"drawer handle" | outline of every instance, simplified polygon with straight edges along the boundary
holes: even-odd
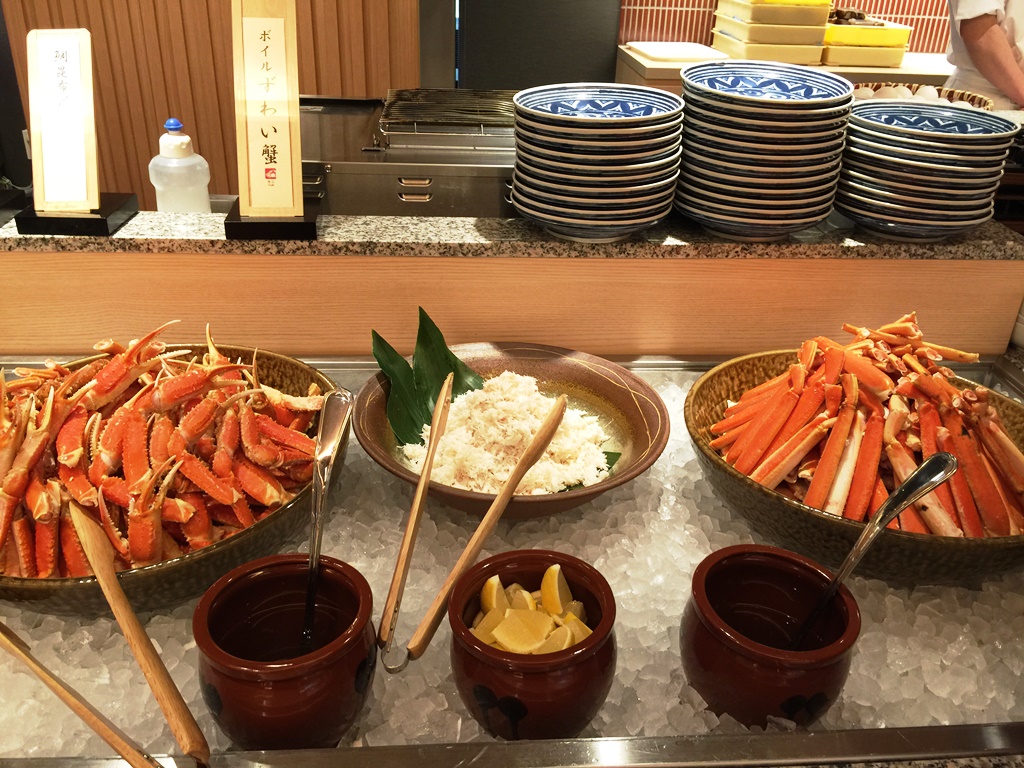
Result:
[[[411,193],[399,193],[399,199],[405,202],[422,203],[429,202],[432,198],[432,193],[426,193],[419,194]]]
[[[432,178],[413,178],[399,177],[398,181],[402,186],[417,187],[424,187],[432,185]]]

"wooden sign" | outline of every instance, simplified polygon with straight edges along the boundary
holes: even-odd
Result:
[[[239,179],[239,212],[241,216],[262,217],[294,217],[303,215],[298,75],[296,40],[296,16],[294,0],[232,0],[233,45],[236,127]]]
[[[34,202],[35,211],[70,212],[90,211],[99,208],[99,193],[90,32],[84,29],[36,29],[27,34],[27,54]]]

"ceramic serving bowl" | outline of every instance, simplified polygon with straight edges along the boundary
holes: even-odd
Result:
[[[679,175],[678,170],[657,181],[634,184],[627,184],[615,187],[604,184],[582,183],[569,180],[553,181],[533,172],[523,164],[518,164],[514,171],[514,177],[525,181],[538,190],[551,194],[584,196],[597,199],[604,198],[616,198],[623,195],[633,195],[640,196],[672,190]]]
[[[506,370],[536,378],[541,391],[547,395],[568,394],[569,405],[599,416],[612,439],[608,448],[621,453],[608,478],[593,485],[552,494],[513,496],[503,516],[509,520],[545,516],[571,509],[635,478],[647,470],[664,450],[670,433],[667,407],[654,389],[634,373],[614,363],[583,352],[529,343],[500,342],[456,345],[451,348],[454,354],[484,378],[490,378]],[[381,373],[369,379],[358,394],[354,408],[353,429],[361,445],[371,457],[387,471],[415,486],[419,477],[399,459],[399,447],[387,419],[386,406],[389,385],[385,374]],[[428,494],[450,506],[481,517],[494,500],[494,495],[465,490],[430,482]]]
[[[748,108],[772,108],[782,112],[793,110],[826,110],[846,106],[852,102],[853,86],[848,80],[832,73],[804,66],[774,62],[745,60],[725,60],[697,63],[680,70],[684,88],[708,100],[716,100]]]
[[[1008,148],[989,153],[949,151],[938,149],[908,148],[871,140],[852,128],[847,135],[847,145],[864,149],[868,151],[898,159],[932,163],[942,165],[990,168],[1001,165],[1008,154]]]
[[[662,90],[645,86],[604,83],[567,83],[537,86],[520,91],[512,98],[516,116],[523,115],[538,123],[565,126],[623,127],[624,128],[657,125],[681,115],[684,103],[680,97]]]
[[[603,200],[596,205],[590,205],[545,199],[533,193],[528,187],[514,182],[510,196],[513,203],[522,213],[539,213],[579,220],[580,223],[590,223],[599,224],[606,221],[620,222],[624,220],[635,220],[666,213],[671,206],[672,191],[665,192],[646,200],[623,199],[618,204]]]
[[[801,184],[810,179],[818,179],[839,173],[841,158],[840,154],[829,155],[827,159],[814,161],[803,160],[798,163],[765,164],[760,162],[760,158],[740,158],[712,157],[698,147],[689,147],[684,142],[681,166],[693,166],[704,172],[714,172],[726,175],[733,173],[750,178],[769,179],[773,182],[786,183],[787,179],[795,180],[791,183]]]
[[[657,206],[672,199],[673,188],[669,186],[653,193],[635,194],[625,193],[615,198],[606,196],[598,197],[554,193],[538,187],[518,173],[513,173],[513,189],[526,200],[535,202],[540,208],[547,208],[553,211],[564,210],[572,212],[604,212],[616,210],[629,210],[637,212],[649,206]]]
[[[831,573],[811,559],[773,546],[739,545],[717,550],[703,560],[693,572],[691,594],[680,625],[680,649],[686,679],[717,715],[727,714],[748,726],[765,727],[769,718],[784,718],[805,727],[821,717],[836,701],[847,678],[861,623],[858,605],[849,590],[842,585],[797,651],[792,649],[795,636],[830,581]]]
[[[677,197],[674,203],[676,209],[689,218],[701,225],[708,231],[723,238],[739,242],[769,242],[783,240],[791,234],[814,226],[828,217],[828,211],[814,216],[804,216],[790,219],[767,221],[763,217],[736,216],[710,212],[704,207],[692,205]]]
[[[967,155],[986,154],[993,154],[1009,148],[1013,143],[1013,138],[1000,138],[990,142],[975,141],[970,143],[942,140],[941,133],[925,139],[871,128],[859,123],[850,127],[851,132],[865,139],[896,148],[926,150],[944,152],[954,152]]]
[[[684,128],[693,127],[708,133],[713,133],[743,141],[756,141],[763,138],[764,143],[783,145],[839,140],[845,135],[846,122],[842,120],[820,127],[812,126],[812,130],[799,131],[783,130],[776,130],[762,122],[755,123],[745,120],[732,120],[688,106],[684,120]],[[783,123],[781,127],[788,127],[790,123]]]
[[[760,112],[730,109],[722,103],[705,101],[695,94],[689,94],[686,101],[686,119],[695,118],[727,128],[749,130],[762,130],[773,133],[779,133],[801,138],[805,135],[826,131],[841,131],[847,128],[849,108],[845,106],[839,109],[826,111],[788,112],[781,114],[771,110]]]
[[[977,206],[979,202],[992,200],[999,187],[998,183],[981,190],[965,190],[939,189],[921,186],[905,185],[876,179],[845,169],[839,179],[838,187],[861,194],[868,194],[878,199],[890,199],[894,201],[904,201],[915,204],[932,206],[937,209],[943,207],[963,209]]]
[[[714,132],[714,128],[705,129],[687,121],[684,132],[687,139],[697,145],[717,149],[775,156],[802,156],[841,151],[844,144],[844,135],[830,136],[823,139],[812,139],[802,142],[776,143],[763,139],[759,140],[754,138],[740,139],[732,135]]]
[[[927,140],[935,138],[945,142],[964,144],[989,144],[1014,137],[1020,130],[1020,126],[1009,119],[983,111],[964,109],[903,100],[878,102],[866,101],[853,105],[849,117],[851,125],[861,125],[873,130],[897,136]]]
[[[199,594],[225,573],[239,564],[276,551],[297,532],[308,516],[311,490],[307,483],[292,500],[246,529],[204,548],[177,558],[118,573],[119,582],[136,611],[148,611],[175,605]],[[95,577],[34,579],[0,576],[0,598],[30,604],[33,610],[56,613],[94,615],[110,611]],[[297,359],[261,349],[227,345],[217,345],[221,352],[234,362],[253,363],[254,355],[260,382],[294,395],[306,395],[310,384],[316,383],[324,393],[337,388],[334,382],[323,373]],[[192,344],[167,344],[166,352],[182,351],[201,356],[208,351],[206,342]],[[84,365],[95,357],[68,363],[72,367]],[[314,421],[310,433],[315,435],[316,425]]]
[[[713,197],[756,201],[760,201],[767,205],[783,205],[797,201],[804,201],[833,193],[836,188],[838,175],[834,174],[826,183],[815,183],[800,187],[776,187],[761,180],[759,184],[745,180],[741,183],[730,184],[710,179],[698,173],[687,172],[676,185],[681,188],[689,186]]]
[[[541,143],[520,134],[515,135],[516,152],[526,151],[532,156],[569,163],[598,166],[608,165],[614,167],[639,163],[659,162],[673,156],[680,146],[681,131],[665,142],[659,142],[647,149],[639,148],[615,148],[608,150],[596,150],[565,145],[554,146],[549,143]]]
[[[730,209],[738,211],[755,211],[759,210],[793,214],[811,211],[830,204],[834,195],[834,186],[824,192],[793,199],[758,198],[735,194],[717,192],[698,183],[689,183],[681,180],[678,185],[678,195],[680,199],[717,206],[723,210]]]
[[[998,183],[1004,174],[1002,168],[981,175],[967,174],[945,171],[929,165],[930,173],[920,173],[918,169],[904,167],[881,165],[873,159],[847,150],[844,154],[841,166],[843,171],[854,171],[882,181],[906,184],[918,184],[923,187],[938,188],[948,187],[952,190],[979,190],[989,188]]]
[[[520,153],[515,158],[515,168],[529,173],[530,177],[552,182],[586,186],[605,187],[612,191],[625,187],[647,184],[656,184],[678,175],[678,162],[660,164],[648,169],[637,169],[615,172],[607,171],[601,175],[588,172],[574,172],[570,169],[556,169],[536,164],[532,159]]]
[[[216,722],[238,747],[249,750],[334,748],[361,712],[372,684],[376,663],[376,637],[372,621],[372,593],[366,580],[352,565],[321,555],[312,648],[308,651],[301,646],[309,562],[306,553],[269,556],[239,566],[214,583],[200,599],[193,616],[193,633],[199,653],[199,676],[203,697]]]
[[[766,149],[745,151],[741,148],[727,146],[723,148],[710,146],[688,134],[684,134],[682,145],[687,157],[699,156],[713,162],[723,161],[735,164],[745,164],[750,166],[771,167],[778,167],[789,170],[795,167],[805,168],[838,163],[842,155],[844,144],[840,142],[819,150],[814,150],[791,155],[775,154]]]
[[[448,604],[448,617],[452,632],[451,659],[453,676],[463,704],[488,732],[505,739],[562,739],[577,737],[602,707],[610,689],[616,668],[615,598],[606,579],[590,565],[567,554],[542,550],[522,550],[497,554],[468,569],[455,583]],[[530,591],[539,590],[545,569],[558,562],[575,598],[583,602],[592,635],[566,650],[540,655],[517,654],[489,647],[470,632],[472,622],[480,608],[480,592],[488,578],[498,574],[504,586],[517,582]]]
[[[896,215],[889,212],[883,212],[876,206],[856,205],[848,199],[836,196],[835,209],[864,229],[875,234],[895,241],[918,242],[938,242],[954,236],[963,234],[991,219],[994,214],[994,206],[990,206],[985,213],[971,219],[944,220],[936,219],[926,221],[919,217],[907,215]]]
[[[601,138],[620,139],[639,139],[647,137],[654,137],[677,130],[682,115],[677,113],[663,120],[636,126],[628,126],[617,122],[607,121],[602,123],[597,121],[581,122],[571,125],[565,125],[554,122],[541,122],[532,118],[520,110],[516,110],[514,117],[515,125],[529,129],[540,135],[553,136],[568,136],[596,140]]]
[[[685,423],[704,473],[717,494],[738,515],[746,519],[760,535],[832,568],[837,567],[862,532],[864,524],[837,517],[801,504],[759,484],[734,469],[708,445],[711,425],[722,418],[727,400],[737,400],[744,391],[784,371],[796,358],[796,350],[758,353],[732,359],[705,373],[688,393],[684,406]],[[1024,536],[977,539],[959,539],[886,530],[877,538],[857,568],[857,574],[883,579],[898,584],[939,583],[973,584],[1024,564]],[[1024,444],[1024,406],[991,390],[990,397],[1005,423],[1009,433],[1018,445]]]
[[[790,194],[796,191],[801,194],[806,190],[834,183],[839,175],[841,169],[832,164],[827,165],[822,169],[817,169],[785,177],[749,174],[740,169],[713,168],[704,164],[692,163],[688,157],[684,157],[681,166],[682,173],[688,177],[695,177],[729,187],[748,187],[767,190],[777,190],[782,194]]]
[[[653,152],[660,148],[664,148],[674,143],[681,133],[682,127],[679,123],[670,130],[660,134],[638,138],[603,137],[595,139],[585,136],[552,135],[539,132],[517,124],[515,128],[515,136],[538,147],[558,152],[586,154],[606,155],[635,152]]]

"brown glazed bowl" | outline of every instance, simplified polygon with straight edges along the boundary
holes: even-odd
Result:
[[[179,604],[200,594],[222,575],[239,564],[275,552],[298,531],[307,518],[312,487],[307,483],[287,504],[249,527],[212,545],[177,558],[123,571],[118,574],[119,583],[137,612],[156,610]],[[36,579],[0,576],[0,599],[26,603],[35,611],[62,614],[96,615],[109,613],[109,608],[95,577]],[[309,384],[316,383],[324,393],[338,388],[333,381],[323,373],[295,358],[261,349],[219,344],[220,351],[232,361],[252,363],[255,356],[258,375],[261,382],[293,395],[306,395]],[[190,344],[167,344],[167,351],[188,350],[199,357],[207,351],[206,342]],[[73,369],[92,361],[93,357],[66,364]],[[318,421],[314,420],[308,433],[315,436]]]
[[[313,650],[305,654],[300,648],[309,560],[306,554],[273,555],[239,566],[217,581],[201,598],[193,615],[193,632],[199,652],[199,674],[203,698],[220,727],[238,747],[251,750],[335,747],[360,713],[370,690],[376,665],[375,631],[372,622],[372,593],[364,577],[352,566],[333,558],[321,556]]]
[[[507,371],[536,378],[541,391],[550,396],[566,393],[571,407],[581,408],[600,417],[606,430],[611,436],[607,450],[622,453],[607,478],[593,485],[552,494],[513,496],[503,516],[509,520],[546,516],[571,509],[635,478],[647,470],[661,454],[667,444],[670,424],[667,408],[655,390],[645,381],[622,366],[586,353],[537,344],[508,342],[455,345],[451,348],[455,355],[485,379]],[[386,408],[389,385],[384,373],[380,373],[367,381],[358,394],[354,408],[353,430],[366,453],[385,469],[415,487],[419,476],[399,460],[398,445],[387,417]],[[493,501],[494,495],[465,490],[430,482],[428,494],[454,508],[482,518]]]
[[[803,726],[814,722],[835,702],[848,676],[852,652],[861,628],[860,611],[850,591],[843,585],[827,607],[798,652],[785,648],[829,583],[832,574],[810,559],[772,546],[739,545],[721,549],[706,557],[693,573],[691,597],[686,606],[680,627],[680,643],[683,667],[688,683],[699,693],[715,714],[728,714],[747,726],[765,726],[769,717],[785,718]]]
[[[778,545],[800,552],[830,567],[837,568],[863,531],[864,523],[841,518],[807,506],[759,484],[734,469],[710,445],[710,427],[723,416],[727,400],[737,400],[744,391],[786,370],[796,359],[796,349],[751,354],[730,360],[706,372],[691,388],[684,403],[684,420],[706,479],[734,513],[746,519],[756,531]],[[1001,573],[1024,566],[1024,535],[969,540],[884,529],[857,567],[857,574],[909,586],[923,583],[974,586]],[[991,390],[990,401],[996,408],[1016,445],[1024,445],[1024,406]],[[965,379],[953,380],[958,386],[977,385]]]
[[[609,584],[592,566],[570,555],[547,550],[520,550],[497,554],[468,569],[455,583],[448,605],[448,617],[452,629],[451,660],[454,679],[462,701],[475,719],[490,733],[508,740],[575,738],[600,710],[608,694],[615,673],[617,650],[614,634],[615,600]],[[592,634],[580,643],[563,651],[538,655],[526,655],[496,650],[476,638],[470,631],[471,622],[480,608],[479,594],[486,580],[497,573],[506,587],[516,581],[531,591],[539,589],[545,569],[559,562],[575,599],[583,601]]]

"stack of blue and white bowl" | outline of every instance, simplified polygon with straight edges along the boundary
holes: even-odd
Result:
[[[670,214],[679,170],[683,102],[679,96],[653,88],[620,84],[581,83],[539,86],[518,92],[513,98],[516,152],[511,201],[518,212],[561,238],[590,242],[615,242],[656,224]]]
[[[967,231],[993,217],[994,199],[1013,138],[1020,128],[1012,121],[981,110],[901,100],[861,101],[852,108],[835,208],[865,229],[890,238],[904,240],[935,241]]]
[[[803,66],[761,61],[727,60],[695,64],[681,71],[685,104],[682,167],[674,204],[680,212],[717,234],[741,241],[771,241],[817,224],[829,215],[837,183],[853,89],[852,83],[836,75]]]

